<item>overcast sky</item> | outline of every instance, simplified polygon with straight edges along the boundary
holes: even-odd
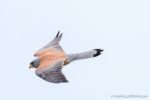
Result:
[[[0,45],[1,49],[0,56],[1,63],[0,78],[0,100],[111,100],[113,95],[145,95],[150,96],[150,54],[150,0],[52,0],[0,0]],[[34,59],[33,53],[54,38],[54,37],[59,29],[63,33],[63,37],[60,43],[67,53],[73,53],[82,52],[97,48],[105,49],[102,55],[96,58],[79,61],[74,62],[64,68],[63,71],[70,83],[62,84],[53,84],[45,81],[36,76],[33,69],[29,70],[28,67],[29,63]]]

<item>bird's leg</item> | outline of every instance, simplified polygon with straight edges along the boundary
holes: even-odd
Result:
[[[68,64],[69,64],[68,59],[68,57],[65,57],[63,64],[64,66]]]

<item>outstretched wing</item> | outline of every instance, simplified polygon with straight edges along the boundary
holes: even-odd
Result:
[[[62,37],[62,32],[61,35],[59,30],[55,38],[46,45],[37,51],[34,55],[35,56],[39,56],[44,53],[47,52],[54,52],[52,51],[59,52],[64,52],[64,51],[60,45],[59,46],[59,41],[60,41]]]
[[[63,76],[62,69],[62,65],[63,61],[61,60],[57,61],[55,64],[49,65],[50,66],[43,68],[45,69],[37,69],[36,71],[36,75],[45,80],[52,83],[57,83],[68,82],[64,75]]]

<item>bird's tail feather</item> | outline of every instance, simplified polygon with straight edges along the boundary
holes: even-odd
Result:
[[[69,63],[76,60],[84,59],[96,57],[100,55],[103,50],[101,49],[94,49],[86,52],[73,54],[69,54],[67,55],[67,59],[68,63]]]

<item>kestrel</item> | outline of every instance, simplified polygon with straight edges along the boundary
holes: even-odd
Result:
[[[64,75],[63,76],[62,70],[63,66],[67,65],[72,62],[76,60],[78,60],[83,59],[96,57],[100,55],[103,50],[101,49],[94,49],[86,52],[73,54],[66,54],[59,44],[59,40],[60,41],[62,37],[62,33],[58,32],[55,38],[51,41],[45,46],[38,50],[34,55],[36,57],[38,57],[32,61],[29,68],[33,68],[37,69],[35,71],[36,75],[45,80],[52,83],[63,83],[68,82],[68,81]]]

